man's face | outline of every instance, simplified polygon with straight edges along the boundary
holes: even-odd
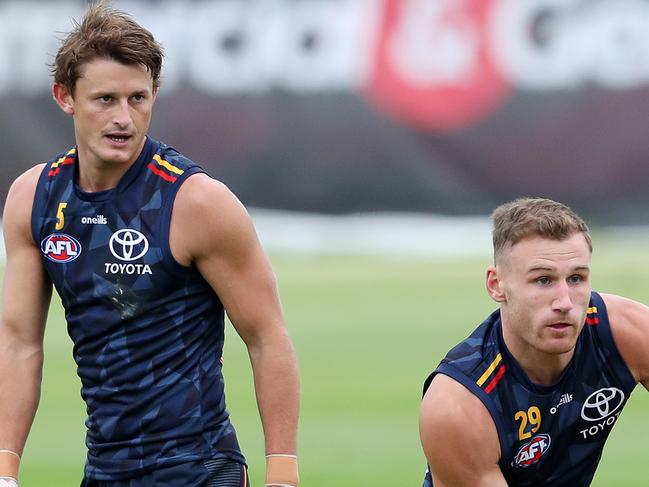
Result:
[[[591,291],[590,276],[591,252],[583,234],[577,233],[562,241],[533,236],[525,238],[503,252],[499,257],[495,272],[499,294],[490,293],[501,305],[503,328],[507,343],[514,355],[536,352],[548,354],[562,354],[572,351],[584,324]]]
[[[152,77],[143,65],[125,65],[112,60],[97,58],[85,64],[81,70],[81,75],[76,84],[74,97],[62,87],[55,87],[55,97],[62,108],[74,118],[76,140],[79,147],[80,160],[93,166],[100,166],[104,164],[131,164],[136,160],[143,146],[150,122],[156,91],[153,87]]]

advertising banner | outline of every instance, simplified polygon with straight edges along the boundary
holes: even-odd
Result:
[[[546,196],[566,201],[592,220],[608,223],[649,223],[649,209],[646,183],[649,179],[647,136],[649,129],[649,2],[645,0],[287,0],[117,1],[112,2],[151,30],[165,48],[166,59],[150,135],[178,148],[208,169],[212,175],[229,185],[247,206],[335,214],[380,211],[438,213],[452,215],[483,214],[502,201],[521,195]],[[51,100],[49,68],[61,37],[83,13],[87,2],[67,1],[0,0],[0,133],[5,177],[0,180],[2,200],[12,179],[32,165],[50,158],[74,145],[72,123]]]

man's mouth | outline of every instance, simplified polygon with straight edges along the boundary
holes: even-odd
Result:
[[[123,143],[127,141],[130,137],[129,135],[113,134],[108,134],[107,137],[112,141],[118,143]]]
[[[558,322],[560,323],[556,323],[549,325],[549,327],[555,330],[564,330],[571,327],[572,325],[568,323],[564,322]]]

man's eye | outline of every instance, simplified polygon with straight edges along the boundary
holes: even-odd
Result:
[[[570,276],[568,280],[570,284],[576,284],[580,283],[585,279],[580,275],[572,275],[574,276]]]
[[[551,280],[547,277],[540,277],[536,279],[536,282],[541,285],[547,285],[551,283]]]

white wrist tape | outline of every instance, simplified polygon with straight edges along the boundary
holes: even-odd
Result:
[[[0,487],[19,487],[19,485],[16,479],[9,477],[0,477]]]

